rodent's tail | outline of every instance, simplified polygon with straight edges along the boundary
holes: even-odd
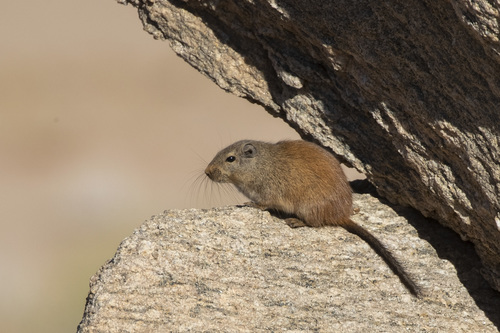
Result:
[[[405,286],[414,296],[419,297],[421,296],[421,290],[410,277],[393,255],[389,251],[380,241],[367,230],[350,219],[346,224],[341,225],[348,231],[358,236],[370,245],[375,252],[380,255],[395,274],[399,277],[401,281]]]

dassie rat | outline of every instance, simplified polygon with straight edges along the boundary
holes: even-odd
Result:
[[[306,141],[281,141],[275,144],[258,141],[242,140],[222,149],[207,166],[205,173],[213,181],[223,183],[231,183],[253,202],[248,205],[265,210],[270,209],[294,216],[285,220],[288,225],[293,228],[306,226],[317,227],[330,225],[342,227],[366,241],[386,262],[413,295],[420,296],[420,290],[398,262],[380,241],[365,229],[350,219],[352,211],[352,192],[345,175],[335,157],[320,146]]]

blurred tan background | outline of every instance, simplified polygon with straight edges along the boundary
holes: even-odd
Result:
[[[282,121],[271,117],[261,108],[224,92],[173,54],[166,42],[156,41],[143,30],[134,8],[119,5],[113,0],[91,0],[79,1],[54,0],[42,2],[11,1],[3,3],[0,15],[0,283],[0,322],[2,332],[74,332],[83,313],[90,278],[106,260],[112,257],[120,241],[151,216],[172,208],[207,207],[241,202],[237,196],[226,197],[224,191],[212,186],[201,177],[205,165],[219,149],[238,139],[248,138],[270,140],[299,138],[297,134]]]

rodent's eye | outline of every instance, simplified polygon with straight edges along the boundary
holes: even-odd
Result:
[[[235,161],[236,160],[235,156],[230,156],[226,158],[226,161],[231,163]]]

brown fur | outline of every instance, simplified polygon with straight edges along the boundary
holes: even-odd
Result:
[[[386,262],[413,294],[418,296],[420,292],[418,288],[394,257],[376,237],[350,219],[352,212],[352,195],[350,186],[336,158],[318,145],[304,141],[281,141],[275,144],[258,141],[243,140],[230,145],[219,152],[206,168],[205,173],[212,181],[235,184],[236,188],[251,200],[250,205],[262,209],[271,209],[295,216],[285,220],[290,227],[299,227],[303,226],[318,227],[330,225],[343,227],[348,231],[357,235],[368,243]]]

